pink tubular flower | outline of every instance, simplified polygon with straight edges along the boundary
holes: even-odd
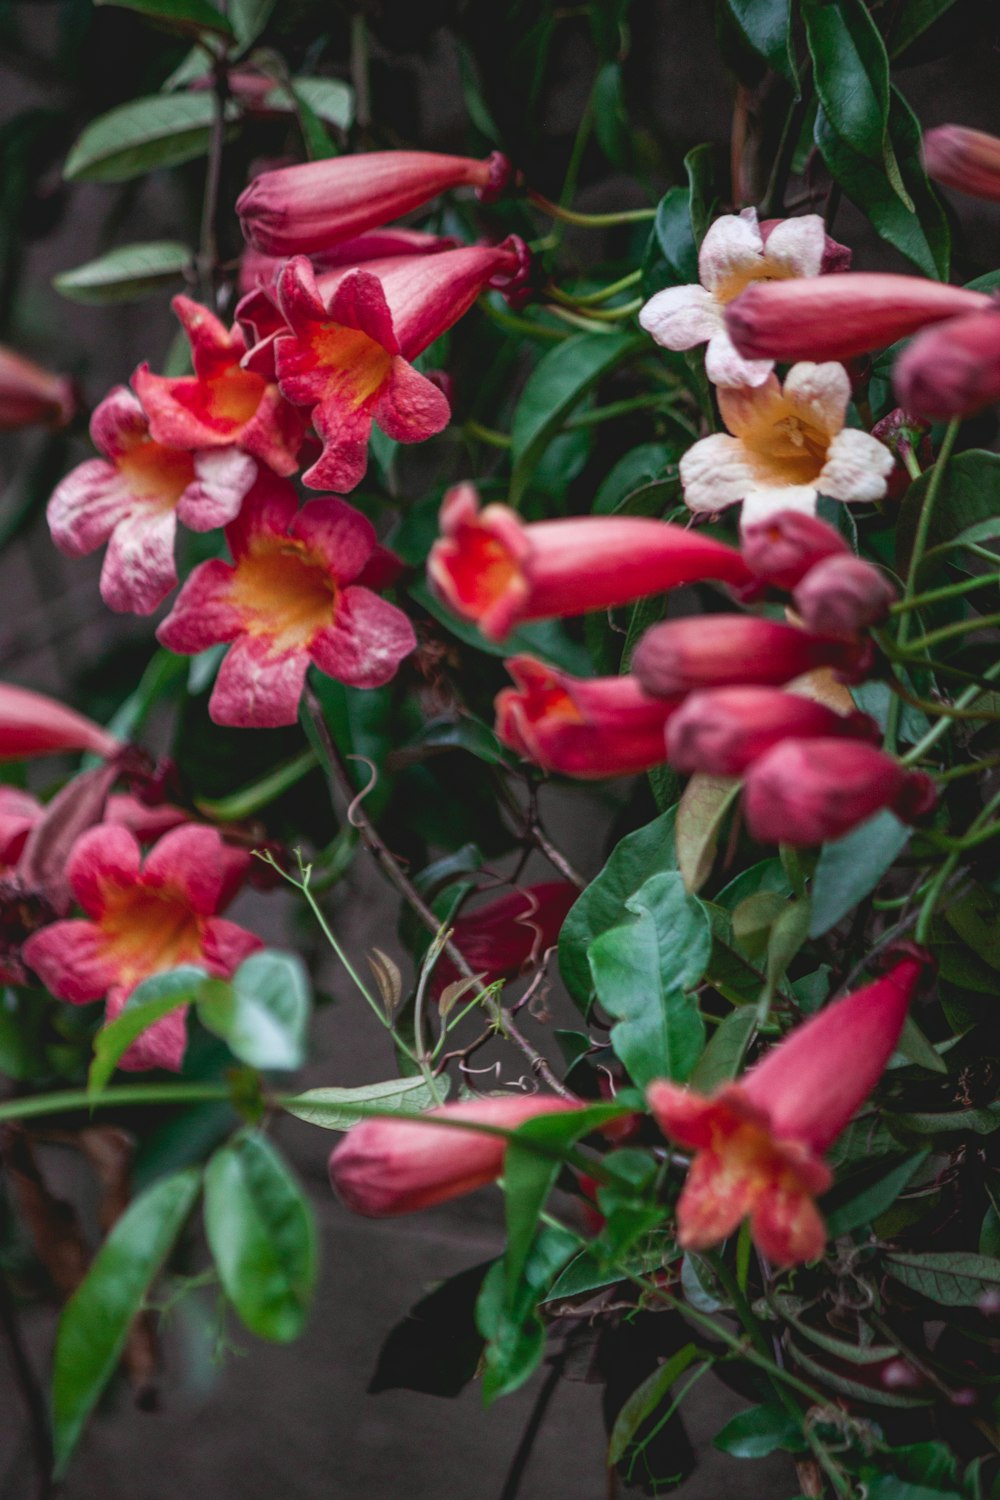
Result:
[[[393,678],[400,660],[415,648],[414,630],[403,612],[357,582],[376,549],[375,531],[366,517],[338,499],[314,500],[301,510],[291,484],[262,470],[237,519],[225,528],[233,564],[214,559],[195,568],[156,634],[160,643],[181,654],[194,654],[220,641],[233,643],[220,668],[208,707],[214,722],[245,727],[272,727],[294,723],[309,662],[326,674],[356,687],[378,687]]]
[[[681,773],[705,772],[713,775],[739,776],[762,755],[786,738],[806,739],[837,736],[858,737],[873,743],[881,736],[877,725],[868,715],[857,713],[842,717],[821,703],[770,687],[747,686],[692,692],[670,719],[666,732],[669,762]]]
[[[571,1110],[576,1106],[560,1098],[537,1096],[490,1097],[441,1106],[422,1117],[365,1120],[353,1127],[331,1154],[328,1171],[335,1190],[350,1210],[374,1218],[408,1213],[462,1196],[496,1179],[502,1172],[507,1139],[467,1128],[448,1129],[431,1121],[452,1121],[461,1126],[477,1124],[511,1130],[537,1116]]]
[[[257,176],[239,198],[236,205],[248,243],[269,255],[290,255],[322,251],[346,239],[399,218],[450,188],[474,185],[483,201],[493,201],[514,178],[510,163],[498,152],[483,161],[434,153],[387,151],[346,156],[273,170]]]
[[[930,130],[923,135],[922,158],[928,175],[938,182],[980,199],[1000,202],[1000,139],[990,134],[958,125],[948,124]]]
[[[59,482],[48,504],[47,519],[55,546],[72,558],[86,555],[108,542],[101,578],[101,597],[112,610],[151,614],[178,582],[173,554],[177,519],[193,530],[207,531],[234,519],[257,471],[253,458],[232,448],[181,451],[152,440],[141,405],[127,388],[117,386],[94,411],[90,435],[103,457],[85,461]]]
[[[181,826],[161,838],[143,861],[138,841],[124,828],[103,824],[89,830],[77,841],[67,864],[68,879],[85,919],[54,922],[29,938],[22,951],[24,959],[56,997],[79,1005],[107,997],[106,1020],[117,1017],[134,987],[147,977],[184,964],[199,965],[216,977],[229,977],[245,957],[262,946],[259,938],[217,915],[224,896],[221,837],[212,828]],[[180,1069],[186,1043],[184,1011],[179,1009],[153,1024],[126,1052],[119,1066],[134,1069],[157,1067]]]
[[[322,456],[302,477],[312,487],[347,492],[359,482],[366,470],[368,441],[373,421],[391,438],[406,443],[421,441],[440,431],[450,419],[450,405],[436,385],[414,369],[411,362],[464,314],[489,285],[513,285],[526,272],[527,252],[522,242],[512,236],[497,247],[477,246],[394,260],[379,275],[364,267],[347,271],[324,300],[309,261],[301,255],[288,262],[278,278],[278,302],[289,331],[275,335],[275,361],[280,391],[295,404],[310,407],[312,423],[325,446]]]
[[[86,751],[108,759],[122,751],[122,743],[100,725],[51,698],[14,684],[0,683],[0,761],[28,759],[40,755],[69,751]]]
[[[825,269],[843,269],[851,253],[828,238],[821,215],[758,223],[756,210],[748,207],[739,214],[722,216],[711,225],[698,252],[700,285],[669,287],[655,294],[640,311],[639,322],[658,344],[672,350],[686,350],[706,342],[706,372],[710,380],[722,387],[762,385],[773,368],[772,359],[746,360],[735,349],[725,326],[725,307],[753,282],[817,276]]]
[[[741,527],[741,552],[750,570],[761,582],[783,590],[793,590],[810,570],[828,557],[851,554],[846,540],[832,527],[817,517],[798,511],[784,509]]]
[[[152,440],[169,448],[204,450],[235,447],[253,456],[282,476],[296,472],[297,454],[305,432],[303,415],[282,398],[276,386],[254,372],[240,368],[247,347],[239,327],[230,331],[206,308],[184,296],[176,296],[171,304],[187,335],[191,346],[195,375],[175,378],[153,375],[145,364],[138,367],[132,383],[145,411]]]
[[[994,303],[987,310],[952,319],[922,333],[903,352],[893,369],[893,386],[898,399],[908,412],[930,420],[941,420],[967,416],[1000,399],[1000,308]]]
[[[356,265],[378,259],[436,253],[440,251],[457,247],[461,241],[452,236],[438,236],[423,231],[395,226],[389,226],[359,234],[309,257],[318,273],[338,267]],[[238,289],[244,296],[255,289],[272,285],[286,256],[264,254],[249,245],[240,258]]]
[[[794,590],[793,599],[796,611],[806,629],[823,634],[847,635],[856,633],[885,620],[898,592],[874,564],[855,556],[838,554],[824,559],[809,571]]]
[[[748,359],[769,358],[787,362],[841,360],[879,348],[915,332],[924,325],[990,306],[992,300],[983,294],[914,276],[864,272],[751,286],[726,308],[726,326],[737,350]]]
[[[441,507],[441,537],[433,546],[428,561],[428,577],[436,592],[462,617],[474,621],[487,639],[501,640],[519,623],[610,608],[692,582],[714,579],[742,587],[752,579],[738,551],[699,534],[661,521],[630,517],[586,517],[525,524],[512,508],[492,503],[480,512],[475,486],[465,483],[448,490]]]
[[[885,976],[831,1005],[795,1029],[740,1080],[705,1098],[667,1081],[655,1081],[646,1092],[650,1107],[663,1133],[696,1154],[677,1207],[679,1242],[686,1249],[705,1249],[727,1238],[749,1214],[754,1241],[771,1260],[783,1267],[814,1260],[822,1253],[828,1233],[814,1200],[830,1186],[833,1177],[821,1158],[877,1084],[896,1046],[911,1002],[926,964],[921,953],[901,957]]]
[[[933,781],[922,772],[910,771],[873,744],[847,739],[822,738],[805,740],[787,738],[753,763],[748,772],[744,786],[744,813],[752,837],[763,843],[782,843],[797,847],[812,847],[840,837],[881,810],[888,808],[904,822],[911,822],[931,809],[937,800]]]
[[[648,697],[633,676],[581,679],[548,666],[529,656],[519,656],[504,662],[517,687],[501,690],[496,699],[496,731],[503,744],[548,770],[585,779],[638,774],[666,760],[664,729],[677,704]]]
[[[872,653],[869,643],[814,635],[790,625],[750,615],[712,615],[678,619],[652,627],[641,640],[633,657],[632,670],[647,692],[667,699],[697,688],[746,685],[779,686],[820,666],[832,667],[847,681],[861,681],[868,669]]]
[[[73,383],[68,377],[56,375],[7,347],[0,345],[0,431],[9,431],[34,426],[63,427],[72,419],[78,406]]]
[[[541,962],[544,954],[556,944],[563,921],[579,894],[578,889],[568,881],[554,881],[516,889],[459,916],[452,926],[452,942],[485,984],[516,978],[527,969]],[[459,978],[459,973],[445,953],[435,964],[431,980],[431,992],[436,999],[448,984]]]

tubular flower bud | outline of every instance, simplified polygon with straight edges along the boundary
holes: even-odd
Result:
[[[524,655],[508,660],[505,664],[517,687],[500,691],[496,700],[496,731],[503,744],[548,770],[587,779],[640,773],[666,760],[664,729],[677,704],[648,696],[633,676],[581,680]]]
[[[631,667],[646,692],[668,698],[699,688],[747,685],[779,686],[818,667],[831,666],[846,681],[861,681],[870,667],[871,651],[870,643],[814,635],[793,626],[750,615],[714,615],[669,621],[649,629],[637,647]]]
[[[874,743],[881,736],[877,725],[868,715],[857,713],[842,717],[821,703],[770,687],[732,687],[691,693],[667,725],[667,747],[670,764],[684,774],[697,772],[738,777],[762,755],[786,738],[806,739],[837,736],[856,737]]]
[[[452,236],[438,236],[418,230],[389,226],[383,229],[371,230],[339,243],[310,257],[317,273],[340,267],[356,265],[377,259],[434,253],[458,247],[460,241]],[[238,289],[242,295],[273,284],[285,257],[265,254],[248,245],[240,259]]]
[[[357,581],[377,548],[374,530],[367,518],[339,499],[315,499],[300,510],[295,489],[263,470],[237,519],[224,532],[234,561],[230,564],[218,559],[201,564],[187,579],[172,610],[156,632],[159,641],[173,651],[191,655],[220,642],[233,643],[219,669],[208,707],[213,722],[244,727],[274,727],[295,722],[308,665],[352,686],[370,688],[387,683],[416,642],[406,614]]]
[[[475,486],[465,483],[448,490],[441,509],[441,537],[433,546],[428,561],[428,577],[436,592],[462,617],[474,621],[489,640],[501,640],[519,623],[607,609],[692,582],[712,579],[743,587],[752,579],[738,551],[699,534],[661,521],[630,517],[586,517],[525,524],[511,508],[495,503],[480,511]]]
[[[719,387],[758,386],[767,379],[774,365],[771,359],[747,361],[735,350],[725,325],[725,307],[753,282],[816,276],[829,267],[830,247],[834,248],[834,263],[851,253],[827,238],[822,218],[816,214],[785,220],[770,220],[758,226],[756,210],[750,207],[739,214],[720,217],[708,229],[699,252],[699,284],[667,288],[651,297],[639,314],[640,324],[661,347],[682,351],[706,342],[706,374]]]
[[[7,347],[0,345],[0,431],[9,431],[32,426],[62,427],[72,420],[77,404],[73,383],[68,377],[56,375]]]
[[[137,839],[125,828],[102,823],[77,839],[67,864],[67,874],[74,897],[85,914],[85,919],[53,922],[29,938],[22,949],[24,960],[58,998],[80,1005],[107,997],[106,1020],[117,1017],[135,986],[148,977],[183,964],[196,964],[218,977],[229,977],[247,955],[263,946],[259,938],[217,914],[227,894],[225,848],[216,830],[188,824],[164,835],[143,859]],[[186,1044],[184,1007],[155,1022],[125,1053],[119,1065],[124,1068],[180,1068]]]
[[[514,890],[469,912],[463,912],[452,924],[452,943],[485,984],[516,978],[527,969],[540,963],[545,953],[556,944],[563,921],[579,894],[578,888],[568,881],[554,881]],[[444,952],[435,965],[431,980],[431,992],[436,999],[447,985],[461,976]]]
[[[864,630],[885,619],[897,595],[895,588],[873,564],[852,555],[836,555],[827,558],[811,569],[797,586],[793,594],[795,608],[806,629],[822,634],[849,635]]]
[[[881,810],[890,808],[903,822],[911,822],[929,811],[937,801],[934,784],[925,773],[910,771],[876,746],[855,740],[823,739],[785,739],[750,766],[744,786],[744,810],[748,828],[757,841],[810,847],[839,838]]]
[[[925,170],[935,181],[980,199],[1000,202],[1000,139],[987,133],[957,125],[947,124],[930,130],[923,136],[922,153]]]
[[[1000,307],[993,303],[988,310],[953,319],[919,335],[897,360],[893,372],[893,385],[898,399],[907,410],[927,419],[942,420],[969,415],[1000,399]]]
[[[812,515],[819,494],[847,502],[873,501],[886,493],[886,479],[893,466],[893,456],[875,437],[844,425],[851,390],[847,373],[839,363],[801,363],[793,366],[782,386],[773,375],[762,386],[719,390],[719,408],[730,435],[716,433],[695,443],[679,462],[685,501],[694,512],[715,513],[742,500],[742,525],[760,521],[781,510],[796,509]]]
[[[441,1106],[422,1117],[365,1120],[353,1127],[330,1156],[329,1171],[333,1188],[350,1210],[372,1217],[384,1217],[408,1213],[462,1196],[496,1179],[502,1172],[507,1139],[466,1127],[477,1125],[512,1130],[536,1116],[570,1110],[576,1107],[566,1100],[535,1095],[527,1097],[490,1097]],[[457,1128],[429,1122],[454,1122]]]
[[[832,527],[818,518],[798,511],[776,511],[759,522],[751,522],[741,527],[741,552],[750,570],[761,582],[789,592],[819,563],[829,557],[852,555],[845,539]]]
[[[508,159],[496,152],[483,161],[434,153],[387,151],[350,155],[282,168],[261,174],[241,193],[236,205],[247,241],[256,249],[275,256],[323,251],[342,241],[403,216],[447,190],[466,185],[475,187],[483,201],[491,201],[513,182],[514,174]]]
[[[792,1031],[737,1083],[729,1084],[706,1098],[665,1080],[651,1083],[646,1096],[658,1124],[666,1135],[696,1154],[677,1207],[679,1242],[686,1249],[704,1249],[726,1239],[748,1215],[754,1242],[777,1265],[788,1266],[816,1259],[823,1252],[828,1232],[814,1200],[830,1186],[833,1176],[821,1157],[877,1085],[895,1048],[924,967],[923,954],[902,957],[884,977],[834,1003]]]
[[[28,759],[40,755],[69,751],[86,751],[108,759],[122,751],[122,743],[103,727],[53,699],[14,684],[0,683],[0,761]]]
[[[842,360],[888,345],[932,323],[991,305],[991,299],[983,294],[914,276],[862,272],[751,286],[726,308],[726,324],[736,349],[748,359],[769,358],[786,362],[801,360]]]

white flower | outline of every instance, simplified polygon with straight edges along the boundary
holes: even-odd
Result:
[[[719,406],[729,434],[714,434],[694,444],[679,463],[686,504],[695,512],[714,513],[742,500],[742,525],[757,522],[778,511],[793,509],[814,514],[818,494],[849,502],[869,502],[883,497],[894,461],[890,450],[872,435],[843,426],[851,387],[846,370],[838,363],[798,363],[790,370],[783,385],[771,374],[761,386],[719,390]]]

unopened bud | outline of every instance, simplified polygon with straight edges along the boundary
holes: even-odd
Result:
[[[893,370],[893,384],[897,397],[906,408],[928,419],[942,420],[969,415],[1000,399],[1000,306],[992,306],[984,311],[953,319],[923,333],[904,351]]]
[[[922,155],[925,168],[934,180],[975,197],[991,201],[1000,201],[1000,139],[987,133],[952,124],[948,124],[928,131],[923,138]]]
[[[826,558],[837,555],[850,555],[850,549],[846,541],[835,529],[816,517],[797,511],[789,510],[775,513],[761,520],[744,526],[742,533],[742,552],[744,560],[753,574],[764,583],[789,591],[795,588],[811,569]]]
[[[892,585],[873,564],[851,555],[837,555],[825,559],[810,570],[794,590],[793,599],[796,610],[806,628],[815,632],[836,635],[852,635],[884,620],[897,594]]]

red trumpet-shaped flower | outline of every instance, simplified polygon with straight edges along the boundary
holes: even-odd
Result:
[[[490,1097],[441,1106],[422,1117],[366,1120],[355,1126],[330,1155],[329,1169],[332,1186],[350,1209],[369,1217],[384,1217],[407,1213],[460,1197],[496,1179],[502,1172],[507,1139],[469,1128],[445,1128],[449,1120],[462,1127],[478,1124],[510,1131],[536,1116],[574,1109],[572,1104],[559,1098],[536,1096]]]
[[[122,748],[122,743],[100,725],[51,698],[16,685],[0,682],[0,761],[28,759],[40,755],[69,751],[86,751],[107,758],[116,755]]]
[[[33,426],[62,427],[72,419],[78,405],[73,383],[68,377],[54,374],[7,347],[0,345],[0,431],[9,431]]]
[[[747,358],[770,358],[788,362],[842,360],[891,343],[931,323],[992,305],[984,294],[917,277],[882,273],[848,273],[768,283],[756,282],[728,305],[725,315],[727,328],[737,350]]]
[[[154,440],[139,402],[125,387],[117,387],[96,407],[91,424],[91,438],[103,457],[85,461],[59,482],[48,504],[47,518],[54,543],[67,555],[79,558],[108,543],[99,586],[104,600],[112,610],[152,613],[177,583],[173,546],[178,519],[194,531],[211,530],[233,520],[256,475],[256,461],[234,447],[182,451]]]
[[[239,327],[230,331],[206,308],[184,296],[176,296],[171,303],[191,345],[194,375],[174,378],[153,375],[144,363],[136,372],[132,383],[145,411],[152,441],[173,448],[196,450],[236,447],[256,458],[281,475],[294,474],[306,424],[301,413],[283,399],[276,385],[240,366],[247,347]]]
[[[275,335],[274,354],[280,391],[293,403],[310,408],[312,422],[325,447],[321,458],[302,476],[307,485],[346,493],[360,481],[366,469],[368,440],[373,421],[396,442],[419,442],[439,432],[450,419],[450,406],[438,387],[412,367],[412,360],[465,314],[488,285],[512,285],[526,274],[527,250],[521,241],[512,236],[497,247],[476,246],[383,262],[380,274],[364,266],[335,277],[333,292],[324,299],[309,261],[301,255],[288,262],[277,280],[278,303],[288,330]]]
[[[893,372],[893,384],[897,397],[908,413],[931,420],[941,420],[970,415],[1000,400],[1000,309],[993,303],[988,310],[952,319],[919,335],[897,360]]]
[[[315,269],[320,272],[386,258],[436,253],[443,250],[455,248],[461,243],[454,236],[438,236],[422,231],[393,226],[367,231],[310,256]],[[248,246],[240,260],[238,288],[244,296],[259,288],[266,288],[273,283],[286,256],[264,254]]]
[[[753,1239],[766,1256],[782,1267],[817,1259],[826,1244],[827,1230],[814,1200],[829,1187],[833,1177],[821,1158],[876,1085],[892,1055],[924,967],[923,955],[902,956],[884,977],[838,1001],[794,1030],[739,1081],[705,1098],[664,1080],[651,1083],[646,1098],[663,1133],[696,1154],[677,1207],[679,1243],[687,1249],[704,1249],[728,1237],[749,1215]]]
[[[357,581],[377,549],[373,526],[362,514],[338,499],[314,500],[300,511],[293,486],[262,470],[237,519],[225,529],[233,564],[216,559],[196,567],[156,635],[163,645],[182,654],[194,654],[220,641],[233,643],[220,668],[208,707],[214,722],[245,727],[271,727],[294,723],[309,663],[350,686],[377,687],[392,679],[400,661],[416,646],[412,626],[403,612]]]
[[[896,589],[878,568],[866,560],[850,555],[839,554],[826,558],[810,569],[794,590],[793,597],[795,608],[806,629],[822,634],[849,635],[866,629],[884,620],[897,596]]]
[[[741,528],[741,552],[750,570],[761,582],[785,590],[793,590],[813,567],[829,557],[841,555],[850,556],[850,549],[845,539],[827,523],[802,511],[782,510],[757,521],[752,521]]]
[[[753,686],[724,688],[691,693],[668,721],[666,739],[670,764],[683,773],[703,772],[726,776],[738,776],[775,745],[790,737],[802,740],[843,736],[876,741],[881,733],[873,719],[862,713],[841,716],[819,702],[774,688]]]
[[[648,693],[670,698],[697,688],[745,685],[779,686],[820,666],[833,667],[845,681],[860,681],[872,661],[870,643],[814,635],[790,625],[748,615],[713,615],[705,617],[689,617],[654,626],[641,640],[633,657],[632,670]]]
[[[929,176],[938,182],[978,198],[990,201],[1000,201],[1000,139],[990,134],[954,124],[948,124],[926,131],[922,143],[923,162]]]
[[[886,807],[907,823],[928,812],[937,800],[934,784],[925,773],[910,771],[873,744],[847,739],[820,738],[807,740],[785,739],[752,764],[744,785],[744,811],[749,832],[760,841],[808,848],[838,838]]]
[[[499,196],[514,178],[510,162],[498,152],[483,161],[434,153],[390,151],[346,156],[273,170],[257,176],[236,202],[247,241],[258,250],[275,256],[322,251],[348,238],[398,219],[446,190],[462,186],[474,186],[485,202]]]
[[[441,510],[441,535],[428,557],[428,576],[435,590],[460,615],[475,622],[488,639],[501,640],[519,623],[605,609],[696,581],[715,579],[741,587],[752,580],[739,552],[705,536],[664,522],[631,517],[588,517],[525,524],[511,508],[495,503],[480,511],[476,489],[465,483],[447,492]]]
[[[79,1005],[107,997],[107,1020],[114,1019],[137,984],[148,977],[186,963],[200,966],[216,977],[229,977],[244,958],[263,945],[258,937],[217,915],[227,893],[224,875],[226,851],[216,830],[188,824],[163,835],[143,860],[137,839],[123,827],[102,824],[87,831],[76,843],[68,860],[67,875],[85,919],[55,922],[31,936],[22,948],[23,958],[57,997]],[[125,1068],[180,1068],[187,1040],[183,1008],[154,1023],[126,1052],[119,1065]]]
[[[476,973],[482,975],[484,984],[516,978],[526,969],[540,962],[545,952],[556,944],[563,921],[580,893],[569,881],[555,881],[513,890],[471,911],[462,913],[453,924],[451,941]],[[449,983],[459,978],[459,973],[445,952],[438,960],[432,973],[431,990],[436,998]]]
[[[496,731],[503,744],[546,769],[571,776],[590,779],[639,773],[666,760],[664,729],[677,704],[647,696],[635,678],[628,675],[596,679],[579,679],[525,655],[509,659],[505,664],[517,687],[501,690],[496,699]]]

